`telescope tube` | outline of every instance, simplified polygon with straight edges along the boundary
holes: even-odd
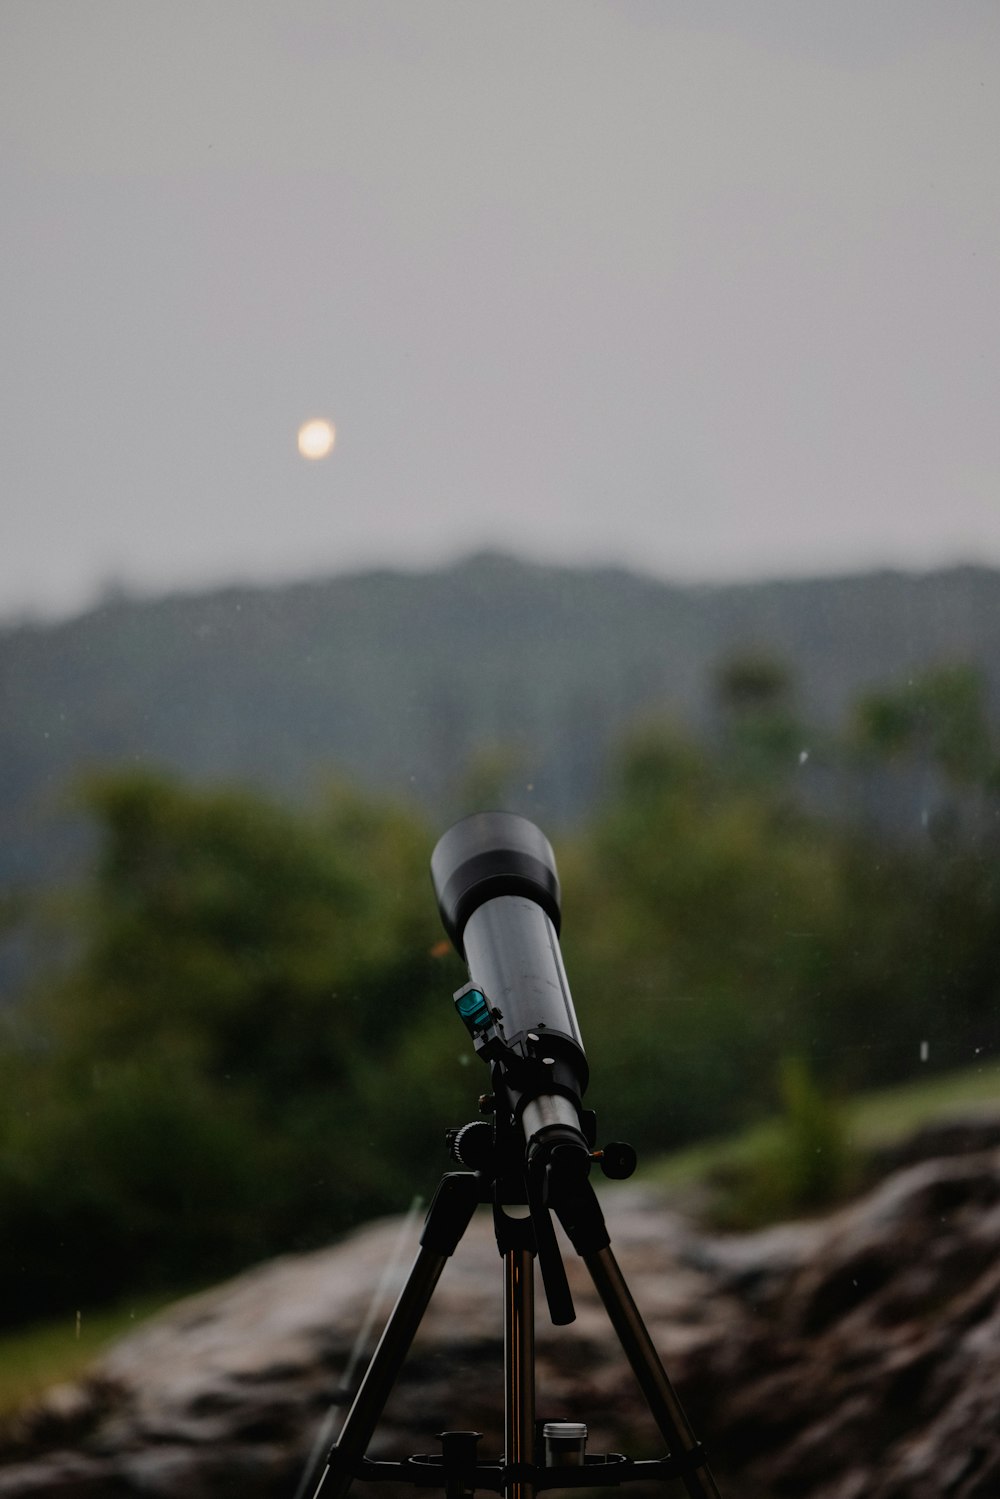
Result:
[[[549,1064],[542,1080],[524,1089],[508,1088],[529,1143],[556,1124],[580,1134],[580,1101],[588,1080],[588,1067],[558,940],[561,894],[553,851],[541,831],[530,820],[512,813],[483,812],[461,819],[440,838],[431,858],[431,874],[444,927],[460,956],[466,960],[470,978],[499,1016],[506,1045],[520,1056]]]

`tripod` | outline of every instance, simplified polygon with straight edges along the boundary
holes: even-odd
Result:
[[[715,1482],[615,1260],[600,1205],[587,1173],[595,1158],[609,1176],[630,1176],[636,1161],[630,1146],[609,1146],[580,1165],[580,1151],[560,1146],[556,1124],[554,1148],[527,1153],[508,1110],[487,1096],[480,1106],[495,1113],[493,1124],[478,1120],[448,1134],[455,1162],[469,1169],[444,1174],[428,1212],[416,1257],[326,1463],[313,1499],[343,1499],[354,1480],[403,1482],[422,1488],[443,1488],[447,1499],[468,1499],[478,1487],[504,1495],[506,1499],[532,1499],[537,1489],[615,1487],[624,1482],[653,1479],[682,1481],[691,1499],[719,1499]],[[455,1252],[478,1204],[492,1203],[497,1244],[504,1266],[504,1346],[505,1454],[499,1463],[478,1461],[478,1432],[456,1431],[440,1433],[441,1452],[392,1462],[368,1460],[366,1450],[448,1258]],[[551,1218],[554,1212],[587,1269],[669,1453],[660,1460],[633,1461],[618,1454],[578,1457],[575,1462],[540,1465],[536,1455],[534,1340],[534,1259],[538,1258],[551,1318],[557,1326],[573,1321],[575,1313]],[[583,1110],[580,1118],[592,1147],[596,1116]],[[528,1217],[511,1216],[506,1208],[527,1204]]]

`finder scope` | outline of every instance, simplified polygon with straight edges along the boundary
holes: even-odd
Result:
[[[431,874],[444,927],[468,967],[471,982],[468,1005],[462,1009],[463,990],[456,1001],[470,1030],[484,1034],[492,1022],[514,1064],[504,1069],[507,1091],[529,1142],[542,1143],[542,1133],[580,1130],[580,1100],[588,1082],[588,1068],[559,945],[560,889],[552,848],[542,833],[530,820],[512,813],[482,812],[462,819],[441,837],[431,858]]]

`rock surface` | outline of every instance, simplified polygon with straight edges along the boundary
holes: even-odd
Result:
[[[633,1295],[699,1436],[707,1443],[723,1494],[773,1499],[997,1499],[1000,1483],[1000,1148],[918,1162],[892,1174],[867,1196],[827,1218],[733,1237],[702,1235],[653,1194],[625,1186],[606,1192],[605,1208],[615,1250]],[[387,1220],[325,1251],[273,1262],[168,1310],[111,1348],[81,1383],[58,1388],[12,1424],[0,1444],[0,1499],[86,1499],[146,1496],[293,1498],[312,1446],[329,1441],[331,1405],[373,1302],[378,1303],[365,1359],[415,1250],[419,1226]],[[484,1431],[483,1456],[502,1448],[501,1266],[488,1216],[481,1214],[449,1262],[371,1448],[372,1457],[436,1450],[435,1434],[444,1427]],[[588,1421],[591,1451],[624,1450],[634,1457],[659,1456],[661,1445],[580,1261],[566,1254],[579,1316],[571,1328],[551,1329],[539,1296],[537,1365],[539,1414]]]

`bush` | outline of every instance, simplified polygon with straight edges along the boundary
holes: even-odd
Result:
[[[785,1218],[822,1210],[844,1199],[861,1179],[861,1161],[849,1142],[843,1111],[833,1096],[819,1087],[801,1058],[786,1058],[778,1069],[782,1111],[776,1133],[759,1137],[756,1147],[737,1164],[717,1169],[711,1178],[716,1197],[710,1214],[718,1227],[748,1228]]]

